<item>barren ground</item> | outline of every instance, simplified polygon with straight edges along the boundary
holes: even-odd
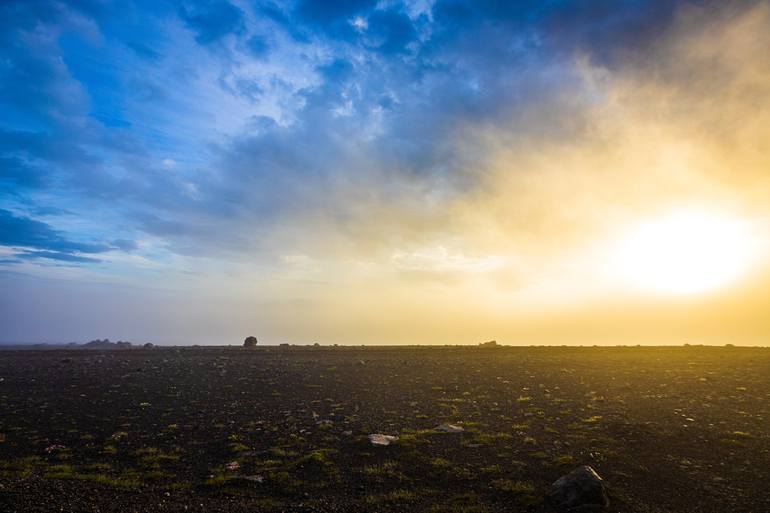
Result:
[[[681,348],[260,348],[253,350],[238,348],[164,348],[118,351],[1,351],[0,365],[0,512],[290,511],[550,512],[543,496],[550,483],[579,464],[591,465],[606,479],[614,512],[770,512],[770,349],[685,347]],[[401,436],[395,445],[374,448],[366,438],[371,432]],[[465,428],[462,434],[437,433],[431,429],[445,421]]]

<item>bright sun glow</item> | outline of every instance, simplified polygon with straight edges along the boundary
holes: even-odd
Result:
[[[722,287],[734,281],[747,270],[751,254],[751,237],[745,222],[728,216],[692,211],[680,211],[650,221],[633,228],[621,242],[615,255],[615,267],[622,279],[641,289],[672,294],[694,294]]]

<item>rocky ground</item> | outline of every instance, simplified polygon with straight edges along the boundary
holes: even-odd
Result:
[[[544,512],[553,510],[545,498],[551,483],[580,465],[590,465],[606,480],[611,512],[770,512],[770,349],[684,347],[680,348],[232,348],[159,348],[116,351],[0,351],[0,512],[304,511],[313,512],[403,511],[416,512]],[[377,433],[399,437],[391,445],[374,446],[367,435]],[[443,432],[433,429],[442,423],[462,428],[462,432]]]

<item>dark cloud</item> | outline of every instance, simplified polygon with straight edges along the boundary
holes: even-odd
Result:
[[[488,24],[513,27],[520,27],[531,26],[537,23],[543,13],[556,9],[560,9],[562,5],[574,2],[581,2],[581,0],[575,0],[548,2],[540,0],[520,0],[513,2],[493,0],[438,0],[434,6],[433,11],[433,17],[437,26],[443,30],[452,32],[456,35],[475,31],[480,25]]]
[[[666,32],[683,2],[664,0],[599,0],[588,2],[563,2],[557,8],[543,14],[542,29],[549,43],[556,49],[568,52],[582,52],[592,57],[595,62],[610,66],[628,64],[627,58],[646,53],[659,37]],[[698,0],[691,0],[688,5],[705,5],[714,2]]]

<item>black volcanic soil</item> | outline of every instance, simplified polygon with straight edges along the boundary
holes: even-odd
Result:
[[[163,348],[116,351],[3,351],[0,360],[0,512],[304,511],[309,512],[407,511],[412,512],[551,512],[543,497],[550,483],[580,464],[592,465],[607,481],[612,512],[770,512],[770,350],[741,348],[291,348]],[[366,435],[378,432],[402,437],[389,447],[372,447]],[[445,421],[465,428],[461,434],[437,433],[431,429]]]

